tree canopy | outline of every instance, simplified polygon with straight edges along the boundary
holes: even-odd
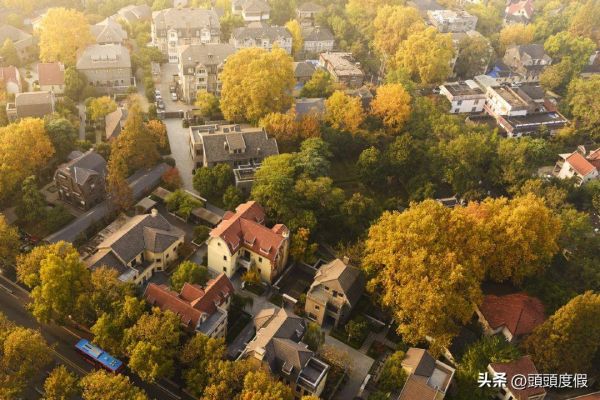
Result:
[[[59,61],[71,66],[75,64],[77,53],[88,45],[94,42],[90,27],[84,14],[73,9],[60,8],[50,8],[41,21],[39,45],[40,49],[40,59],[45,62],[50,62]]]

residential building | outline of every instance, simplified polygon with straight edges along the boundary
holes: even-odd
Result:
[[[14,66],[9,66],[5,67],[0,67],[0,81],[4,85],[4,89],[7,93],[12,94],[16,94],[22,92],[21,77],[18,69]]]
[[[515,293],[506,295],[485,295],[482,304],[476,309],[476,313],[486,335],[491,336],[500,333],[505,337],[508,342],[512,342],[517,341],[532,333],[535,328],[543,323],[545,319],[544,307],[540,300],[534,297],[529,296],[524,293]]]
[[[436,400],[442,400],[445,396],[452,381],[456,369],[434,358],[427,350],[418,348],[409,348],[401,364],[408,377],[398,399],[399,400],[423,400],[427,399]]]
[[[504,20],[506,24],[519,23],[526,24],[530,22],[533,17],[534,9],[533,0],[510,0],[505,9],[505,18]]]
[[[204,288],[196,284],[184,283],[180,293],[173,291],[166,284],[158,285],[154,283],[150,283],[145,290],[144,297],[150,306],[159,308],[164,311],[171,311],[177,315],[186,331],[199,332],[209,337],[222,338],[226,337],[228,318],[228,310],[234,291],[233,286],[225,274],[220,274],[214,279],[208,281]]]
[[[525,45],[515,45],[511,46],[507,49],[503,58],[503,63],[516,73],[518,82],[537,82],[545,68],[551,65],[552,60],[545,52],[543,44],[529,44]]]
[[[294,76],[298,84],[303,85],[310,80],[312,76],[316,70],[316,67],[312,63],[305,61],[300,62],[294,62],[293,67],[294,65]]]
[[[321,266],[317,272],[306,296],[305,309],[308,318],[315,321],[320,325],[331,325],[335,328],[346,323],[354,306],[355,307],[363,293],[365,281],[363,277],[358,269],[348,265],[348,258],[343,260],[337,259]]]
[[[94,87],[98,91],[105,94],[126,93],[131,86],[135,86],[134,78],[132,74],[131,61],[129,50],[124,46],[115,44],[92,44],[85,48],[78,58],[76,65],[76,69],[82,73],[86,78],[89,85]]]
[[[314,26],[316,21],[316,17],[326,9],[322,6],[312,2],[306,2],[298,6],[296,10],[296,15],[298,20],[303,27],[310,26]]]
[[[122,8],[114,15],[128,22],[129,24],[138,22],[149,21],[152,19],[152,9],[146,4],[139,5],[129,5]]]
[[[84,153],[75,151],[70,154],[68,162],[59,166],[54,175],[54,183],[58,191],[58,195],[61,200],[75,206],[80,209],[87,210],[104,200],[106,195],[105,186],[105,182],[107,174],[107,165],[106,160],[92,149]]]
[[[289,31],[284,27],[267,25],[266,23],[256,22],[243,27],[235,28],[231,36],[230,42],[237,50],[245,48],[256,47],[262,48],[270,51],[276,46],[283,49],[289,54],[291,54],[292,46],[292,37]]]
[[[41,118],[55,111],[55,98],[53,92],[42,91],[18,93],[17,92],[14,103],[7,103],[6,108],[7,116],[10,122],[27,117]]]
[[[123,42],[127,40],[128,35],[119,22],[113,17],[109,17],[96,24],[91,26],[91,32],[95,39],[97,44],[123,44]]]
[[[350,88],[358,88],[362,86],[364,79],[364,73],[360,68],[360,64],[356,62],[351,53],[343,52],[327,52],[320,54],[319,64],[328,71],[336,82],[339,82],[344,84]]]
[[[109,141],[115,139],[121,132],[125,124],[127,117],[128,113],[126,108],[122,107],[117,107],[117,109],[110,113],[105,116],[105,138]]]
[[[269,138],[264,128],[236,125],[230,125],[208,124],[210,125],[193,126],[189,127],[190,137],[190,149],[195,168],[206,167],[212,167],[220,163],[230,164],[234,169],[240,167],[259,167],[265,157],[279,154],[277,143],[274,138]]]
[[[63,64],[58,62],[51,63],[38,63],[37,65],[38,79],[40,90],[52,92],[56,95],[63,95],[65,90],[65,69]]]
[[[270,17],[270,6],[266,0],[232,0],[232,11],[233,15],[237,15],[242,17],[245,22],[267,21]]]
[[[167,56],[170,63],[178,63],[178,47],[184,45],[207,43],[220,43],[220,24],[218,15],[215,10],[211,10],[192,8],[170,8],[153,13],[151,30],[152,44],[160,49],[162,53]]]
[[[577,150],[569,154],[559,154],[560,158],[557,162],[554,169],[553,174],[560,179],[569,179],[574,178],[579,186],[580,185],[600,177],[600,147],[586,155],[586,150],[582,145]]]
[[[473,31],[476,27],[478,18],[475,16],[470,14],[465,11],[457,10],[449,10],[445,9],[443,10],[433,10],[427,11],[428,20],[430,24],[437,28],[439,32],[443,33],[462,32]]]
[[[327,27],[313,27],[311,26],[302,28],[302,34],[304,41],[304,51],[307,53],[319,53],[333,51],[335,42],[333,33]]]
[[[546,390],[542,387],[531,385],[525,385],[525,387],[514,387],[512,383],[514,377],[518,375],[525,377],[533,376],[539,374],[530,356],[524,356],[514,361],[503,363],[490,363],[488,366],[488,371],[491,375],[489,380],[493,380],[496,375],[501,376],[503,381],[506,382],[505,386],[499,389],[499,393],[496,395],[496,399],[501,400],[543,400],[546,395]]]
[[[206,91],[220,97],[221,89],[220,75],[223,69],[226,59],[236,51],[235,47],[230,44],[211,43],[205,44],[183,45],[178,48],[178,70],[181,95],[184,100],[189,103],[194,103],[196,99],[196,95],[198,91]]]
[[[300,98],[295,101],[295,108],[296,118],[299,119],[305,116],[309,115],[313,115],[320,119],[322,118],[325,112],[325,98]]]
[[[483,111],[486,98],[486,95],[476,82],[472,80],[465,81],[462,81],[446,83],[440,86],[440,94],[444,96],[449,100],[451,105],[450,109],[450,113],[479,113]]]
[[[0,25],[0,43],[4,44],[6,40],[11,41],[15,47],[20,61],[25,63],[34,59],[37,52],[36,48],[37,46],[37,39],[29,33],[10,25]]]
[[[229,277],[233,276],[240,268],[247,270],[253,268],[257,269],[263,281],[270,283],[274,282],[286,266],[289,252],[290,233],[288,228],[281,224],[274,225],[271,229],[265,226],[265,212],[259,204],[253,201],[249,201],[238,206],[235,213],[226,212],[218,226],[211,231],[208,241],[208,268],[215,273],[224,273]]]
[[[97,252],[85,261],[90,269],[106,266],[117,270],[121,281],[139,284],[146,283],[156,271],[164,271],[169,264],[176,261],[179,256],[179,250],[184,241],[184,232],[172,225],[154,209],[150,214],[138,215],[131,218],[121,227],[102,241],[97,247]]]
[[[261,310],[254,318],[254,323],[256,335],[247,345],[240,357],[246,359],[258,368],[264,367],[291,387],[294,398],[298,399],[304,396],[313,395],[319,397],[324,389],[330,366],[317,358],[314,353],[302,340],[307,328],[304,319],[283,308],[277,311],[273,308]]]

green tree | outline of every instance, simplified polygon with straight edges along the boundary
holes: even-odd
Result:
[[[387,392],[399,392],[405,384],[407,376],[402,366],[402,362],[405,356],[404,352],[400,351],[396,351],[386,359],[383,365],[382,370],[377,383],[380,389]]]
[[[238,205],[242,203],[243,199],[243,192],[234,185],[229,185],[223,194],[222,200],[223,206],[224,204],[225,209],[233,211]]]
[[[321,329],[319,325],[313,322],[309,322],[307,328],[306,332],[303,338],[303,342],[307,344],[309,349],[316,352],[320,349],[324,342],[324,337],[325,333]]]
[[[20,59],[13,41],[7,38],[0,49],[0,55],[3,60],[3,64],[6,66],[20,66]]]
[[[269,0],[268,2],[271,8],[270,15],[270,19],[273,24],[281,26],[287,22],[295,17],[296,9],[296,0]]]
[[[294,155],[290,154],[282,154],[265,158],[260,169],[255,173],[255,180],[252,188],[251,197],[264,207],[268,214],[278,221],[284,221],[291,219],[296,209],[297,204],[293,198],[296,167],[294,161]]]
[[[121,310],[121,306],[127,296],[134,296],[135,292],[134,286],[130,283],[125,283],[119,279],[119,272],[114,268],[105,266],[101,266],[92,270],[91,277],[92,293],[88,298],[93,315],[92,319],[96,321],[98,317],[105,313],[114,313]]]
[[[87,85],[86,79],[80,72],[76,70],[74,66],[68,66],[65,70],[65,95],[70,98],[74,100],[82,100],[82,93],[84,93],[84,89]]]
[[[326,98],[330,96],[335,91],[335,86],[330,74],[326,70],[322,69],[317,69],[313,74],[309,81],[302,87],[300,94],[301,97],[312,98]]]
[[[213,167],[205,167],[197,169],[193,178],[193,183],[194,189],[198,191],[202,196],[210,200],[221,199],[226,189],[234,183],[234,179],[233,170],[230,165],[222,163],[224,164],[218,164]]]
[[[475,76],[486,71],[493,51],[487,38],[481,37],[473,37],[467,36],[460,40],[458,48],[458,55],[455,67],[455,71],[458,76],[465,79]]]
[[[50,255],[54,255],[63,258],[71,254],[78,257],[78,253],[71,243],[60,241],[56,243],[38,246],[34,247],[31,252],[17,256],[16,268],[17,280],[32,289],[41,284],[40,275],[41,263]],[[15,236],[18,241],[18,236],[15,230]]]
[[[46,207],[47,207],[45,199],[43,195],[38,188],[36,176],[28,176],[23,182],[21,190],[21,200],[17,206],[17,214],[21,220],[27,223],[31,223],[42,220],[46,214]]]
[[[149,400],[143,391],[130,382],[129,378],[125,375],[116,374],[111,374],[105,371],[99,370],[83,377],[80,384],[82,391],[82,396],[84,400],[102,400],[111,399],[134,400]]]
[[[567,101],[578,128],[598,134],[598,128],[600,125],[600,101],[596,95],[600,89],[600,76],[595,76],[587,80],[577,79],[573,80],[569,86]]]
[[[65,159],[69,153],[75,149],[75,143],[78,138],[76,129],[70,121],[64,118],[51,118],[46,121],[45,128],[55,150],[55,158],[60,161]]]
[[[87,105],[88,111],[91,119],[97,122],[104,122],[104,117],[117,109],[117,104],[111,97],[107,96],[101,96],[103,97],[94,98],[89,101]]]
[[[45,400],[66,400],[73,399],[79,392],[77,383],[78,379],[75,375],[68,371],[64,365],[60,365],[53,369],[44,382],[44,386]]]
[[[532,357],[536,365],[542,372],[565,373],[572,371],[585,372],[590,371],[594,358],[597,354],[600,347],[600,295],[589,291],[574,298],[556,312],[533,332],[525,341],[525,349]]]
[[[183,261],[177,268],[171,276],[171,283],[172,289],[178,292],[182,289],[184,283],[194,284],[204,286],[208,280],[209,276],[207,268],[190,261]]]
[[[218,365],[219,361],[224,359],[226,352],[226,347],[223,339],[210,338],[204,335],[197,334],[186,343],[180,353],[180,360],[185,369],[184,375],[187,389],[196,396],[200,396],[212,378],[211,374]]]
[[[315,178],[329,175],[330,165],[329,159],[332,155],[329,149],[329,145],[320,138],[311,138],[302,142],[300,150],[295,159],[296,164],[308,177]]]

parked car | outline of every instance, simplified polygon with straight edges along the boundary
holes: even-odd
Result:
[[[165,108],[164,102],[162,100],[158,100],[160,101],[157,101],[156,105],[159,110],[164,110]]]
[[[178,99],[177,93],[171,93],[171,97],[173,101],[177,101]]]
[[[159,89],[155,89],[155,96],[161,96],[161,93]]]
[[[176,87],[173,83],[169,88],[171,93],[175,93],[176,91]]]

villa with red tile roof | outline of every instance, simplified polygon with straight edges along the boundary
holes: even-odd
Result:
[[[228,309],[234,289],[229,279],[223,273],[214,279],[209,280],[204,288],[194,284],[185,283],[179,294],[165,285],[149,284],[145,290],[144,297],[151,305],[159,308],[164,311],[169,310],[176,314],[180,319],[183,326],[189,331],[198,331],[210,337],[218,338],[226,336]]]
[[[477,315],[486,335],[494,335],[500,333],[505,337],[508,342],[516,341],[525,336],[530,334],[533,330],[545,320],[544,307],[540,300],[529,296],[524,293],[516,293],[501,296],[491,295],[484,296],[483,302],[476,310]]]
[[[512,378],[516,375],[521,375],[526,377],[539,374],[530,356],[524,356],[517,360],[505,363],[490,363],[488,366],[488,371],[491,375],[490,379],[499,374],[505,374],[506,382],[505,387],[501,388],[500,392],[496,398],[500,400],[543,400],[546,395],[545,389],[541,387],[535,387],[515,388],[512,384]]]
[[[534,11],[533,4],[533,0],[511,0],[508,4],[505,10],[505,21],[507,24],[514,23],[522,23],[526,24],[532,19]]]
[[[564,154],[560,154],[560,159],[556,164],[553,173],[555,176],[561,179],[566,179],[575,178],[578,185],[581,185],[589,181],[600,177],[600,148],[593,151],[586,155],[585,147],[584,149],[581,145],[577,150],[572,153]]]
[[[40,63],[37,65],[39,86],[41,91],[50,91],[57,95],[61,95],[64,94],[65,86],[65,69],[63,64],[58,62],[53,62],[51,63]]]
[[[215,273],[223,273],[231,278],[241,267],[246,270],[257,268],[263,281],[272,283],[283,270],[287,263],[289,248],[289,228],[279,223],[270,228],[264,226],[265,213],[262,207],[254,201],[249,201],[238,206],[235,213],[229,212],[225,213],[221,222],[210,233],[208,241],[208,269]]]

